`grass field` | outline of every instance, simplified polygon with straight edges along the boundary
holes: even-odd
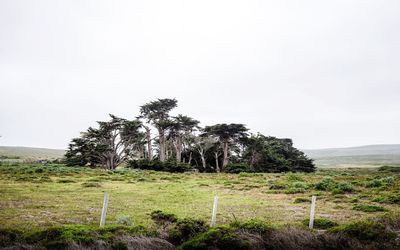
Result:
[[[109,192],[110,196],[107,224],[115,224],[119,217],[129,217],[135,225],[151,225],[150,212],[157,210],[175,214],[180,218],[188,217],[210,221],[214,193],[219,195],[217,224],[227,224],[236,220],[242,221],[252,219],[258,219],[279,226],[287,224],[299,225],[308,217],[311,195],[317,195],[316,217],[328,219],[341,224],[388,213],[400,213],[400,178],[396,168],[383,171],[376,169],[338,169],[321,170],[310,174],[251,174],[247,173],[235,174],[212,174],[194,173],[174,174],[157,172],[122,169],[112,172],[83,168],[73,168],[61,166],[19,165],[21,166],[0,166],[0,223],[2,228],[13,228],[24,230],[69,224],[98,225],[104,192]]]

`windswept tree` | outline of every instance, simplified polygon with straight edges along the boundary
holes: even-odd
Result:
[[[193,133],[197,128],[199,123],[200,122],[196,120],[187,116],[181,115],[172,118],[172,124],[170,129],[169,138],[170,139],[172,140],[176,155],[175,154],[176,161],[181,162],[183,148],[186,143],[189,144],[189,142]],[[190,159],[189,162],[190,164]]]
[[[197,137],[195,137],[194,144],[194,149],[199,153],[202,165],[203,170],[205,170],[207,166],[206,157],[206,155],[207,151],[214,147],[216,143],[216,139],[212,137],[205,135],[201,135]],[[218,155],[217,153],[216,160],[216,167],[218,172],[219,172],[218,159]]]
[[[147,122],[152,124],[158,131],[159,137],[158,135],[159,147],[159,158],[161,162],[164,162],[166,158],[166,130],[172,126],[172,122],[168,113],[177,106],[177,99],[158,99],[155,101],[153,101],[141,106],[140,109],[141,118],[145,118]]]
[[[282,139],[274,137],[257,134],[246,139],[245,146],[245,150],[243,154],[243,160],[249,164],[253,171],[260,172],[281,172],[292,171],[313,172],[315,169],[312,159],[310,159],[302,152],[293,146],[292,140],[286,138]]]
[[[87,131],[82,133],[82,137],[73,139],[71,145],[65,156],[66,156],[67,162],[81,155],[85,155],[92,165],[99,164],[103,165],[107,169],[113,170],[135,152],[137,152],[143,138],[143,133],[139,130],[141,127],[141,122],[138,120],[134,120],[130,121],[110,114],[111,120],[107,122],[98,122],[99,127],[97,128],[90,127]],[[81,164],[85,162],[82,160]]]
[[[218,139],[221,144],[223,152],[223,160],[221,170],[222,172],[229,163],[229,154],[230,146],[235,143],[238,143],[242,138],[247,136],[248,129],[242,124],[235,124],[218,124],[211,126],[206,126],[204,130],[205,134],[210,136],[214,136]]]
[[[66,165],[71,166],[84,166],[88,164],[89,164],[93,166],[100,163],[94,156],[95,152],[94,153],[95,145],[85,138],[73,138],[70,143],[68,147],[68,149],[65,155],[65,159]]]

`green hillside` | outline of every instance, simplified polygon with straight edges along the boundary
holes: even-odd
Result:
[[[400,144],[390,144],[386,145],[372,145],[356,147],[342,148],[323,149],[311,150],[303,150],[307,155],[315,160],[316,165],[320,167],[341,167],[364,166],[389,165],[400,165]]]
[[[38,148],[26,147],[16,147],[4,146],[0,146],[0,159],[18,159],[22,160],[31,159],[35,160],[44,159],[55,159],[63,157],[63,156],[65,152],[64,150],[56,149]]]

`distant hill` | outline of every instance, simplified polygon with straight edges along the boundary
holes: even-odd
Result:
[[[400,165],[400,144],[390,144],[386,145],[372,145],[355,147],[343,148],[320,149],[312,150],[303,150],[310,158],[314,159],[317,166],[322,167],[340,167],[363,166],[390,165]]]
[[[4,146],[0,146],[0,159],[19,159],[23,160],[28,159],[36,160],[43,159],[55,159],[63,157],[63,156],[65,152],[64,150],[56,149],[38,148],[26,147],[16,147]]]

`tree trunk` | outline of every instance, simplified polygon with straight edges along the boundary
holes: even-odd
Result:
[[[224,142],[223,145],[223,157],[222,172],[228,164],[229,163],[228,154],[228,142]]]
[[[217,152],[215,154],[216,166],[216,170],[219,174],[220,171],[218,157],[219,156]]]
[[[165,134],[163,129],[162,128],[158,128],[159,136],[159,157],[161,162],[165,162],[166,157],[165,144]]]
[[[152,151],[151,134],[150,128],[146,127],[145,126],[146,131],[147,143],[148,159],[149,160],[151,161],[153,158]]]
[[[182,146],[180,138],[176,138],[174,143],[176,154],[176,160],[177,162],[181,162],[182,148]]]
[[[188,164],[190,165],[192,160],[192,151],[190,151],[189,156]]]
[[[201,157],[203,169],[206,169],[206,161],[204,155],[205,154],[201,154]]]

